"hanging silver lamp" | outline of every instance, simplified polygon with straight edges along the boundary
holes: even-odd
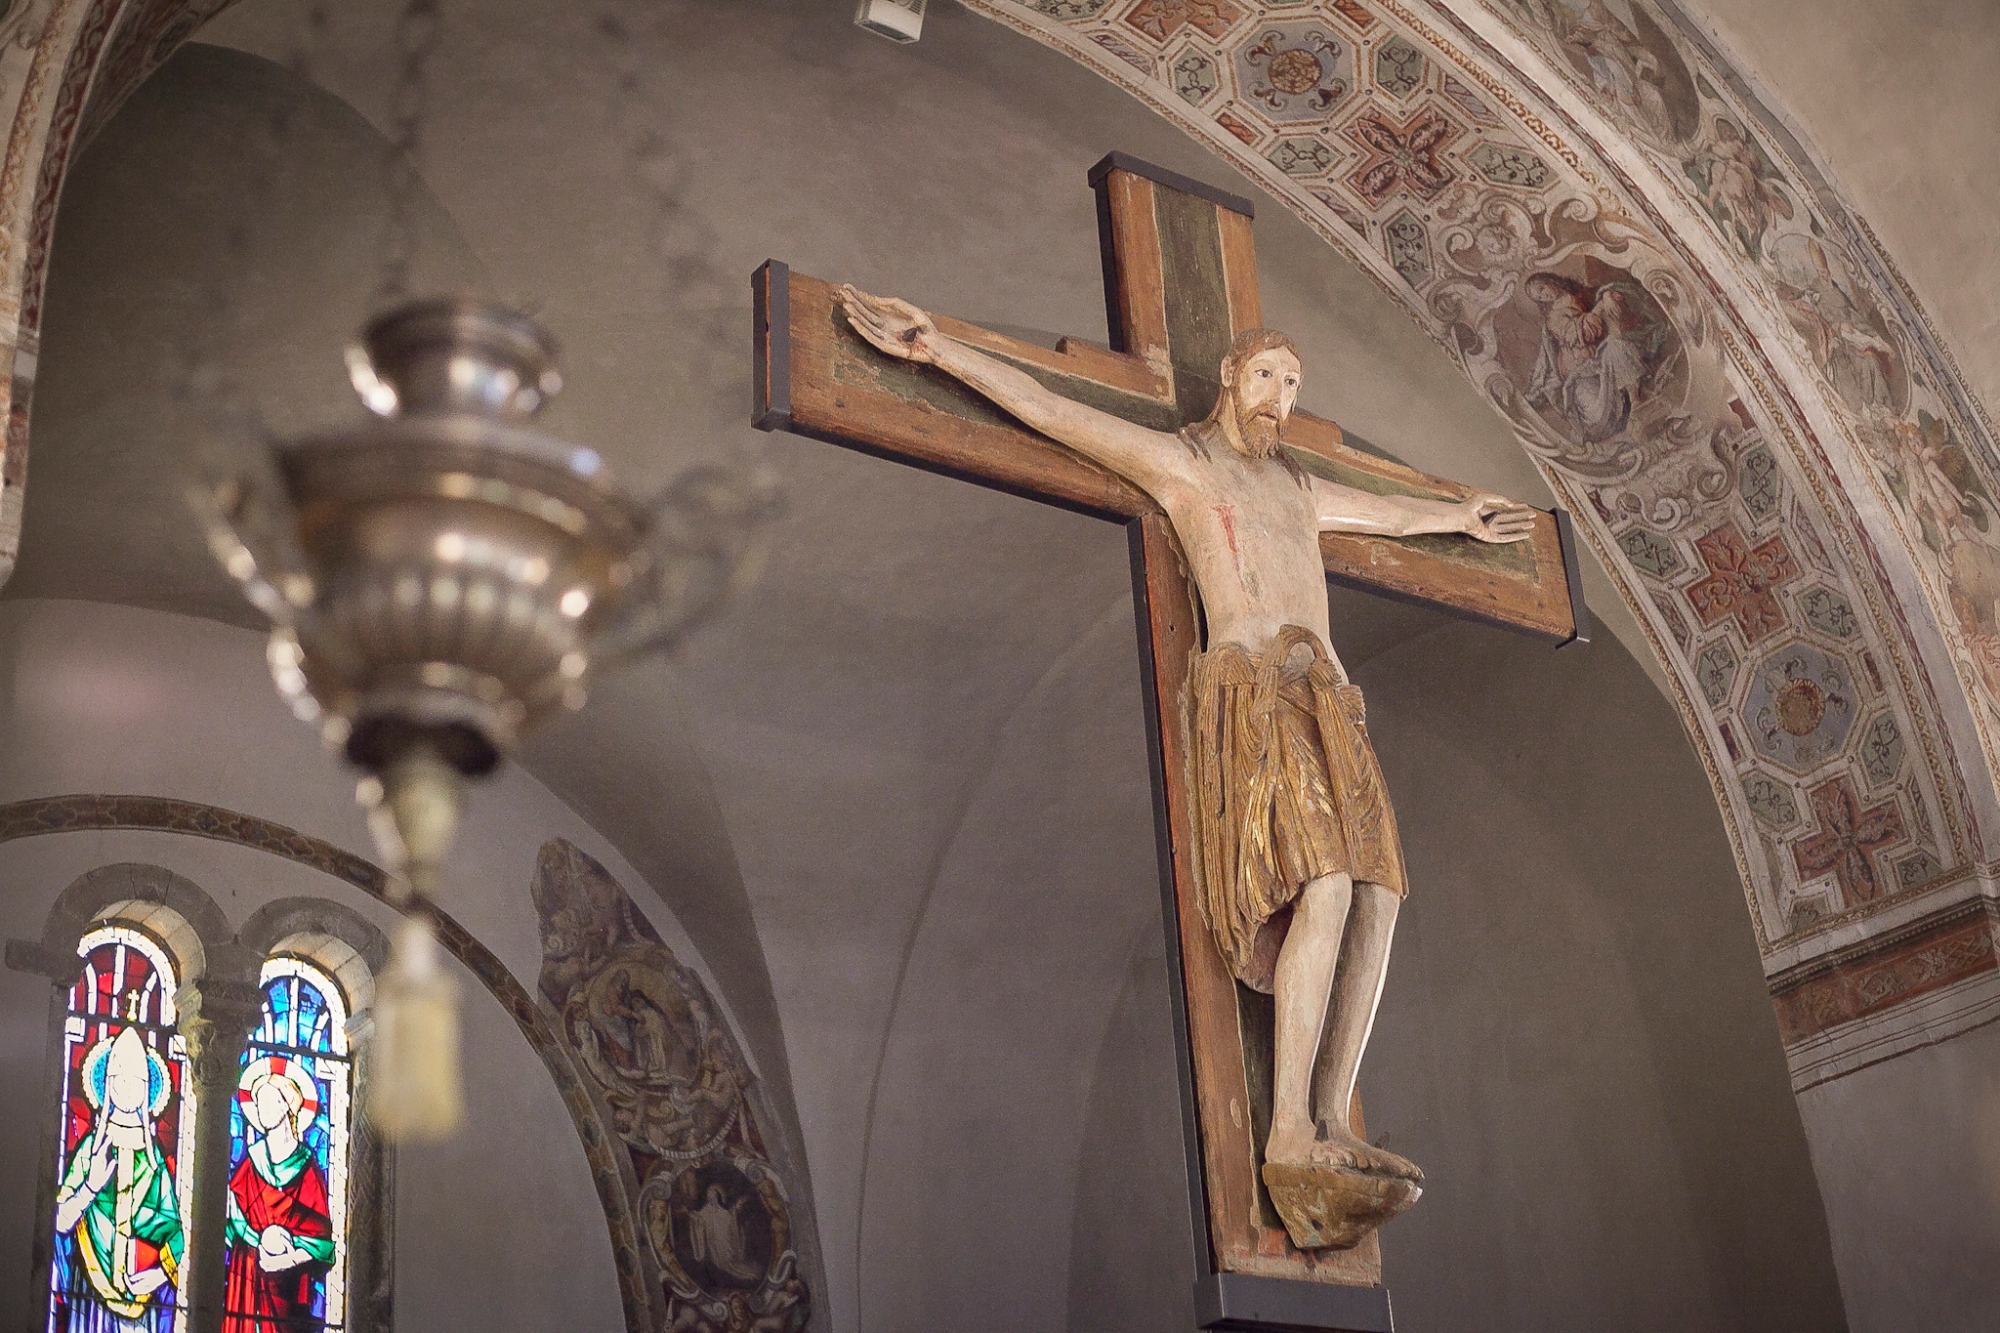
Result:
[[[267,653],[276,685],[295,713],[364,774],[358,789],[380,849],[412,901],[377,1007],[373,1116],[392,1138],[434,1138],[458,1121],[455,1010],[450,981],[437,965],[425,907],[455,834],[465,781],[491,774],[528,731],[555,712],[582,707],[591,678],[620,663],[671,646],[752,576],[776,493],[767,478],[719,467],[694,468],[648,504],[614,487],[597,454],[534,430],[534,416],[561,387],[552,341],[533,319],[488,303],[460,298],[408,303],[373,320],[348,356],[351,381],[372,416],[352,427],[279,443],[239,458],[195,488],[213,552],[273,625]]]

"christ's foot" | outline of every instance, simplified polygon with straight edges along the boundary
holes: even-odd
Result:
[[[1317,1129],[1305,1124],[1275,1124],[1266,1143],[1265,1161],[1283,1166],[1336,1168],[1421,1182],[1424,1176],[1416,1166],[1398,1155],[1370,1145],[1344,1128],[1322,1120]]]
[[[1321,1119],[1318,1128],[1319,1147],[1334,1151],[1340,1164],[1370,1174],[1388,1176],[1420,1183],[1425,1179],[1422,1171],[1413,1163],[1397,1154],[1370,1144],[1344,1127]]]

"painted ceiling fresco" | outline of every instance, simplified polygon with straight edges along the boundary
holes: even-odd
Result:
[[[1906,288],[1806,155],[1679,15],[1627,0],[970,0],[970,7],[1070,56],[1147,102],[1264,185],[1395,297],[1463,367],[1580,520],[1669,671],[1726,819],[1772,979],[1863,934],[1985,897],[1995,820],[1994,763],[2000,731],[2000,527],[1992,434]],[[1944,972],[1888,971],[1869,1012],[1905,1001]],[[1850,1020],[1857,1006],[1814,1004],[1830,1023]],[[1808,1014],[1787,1033],[1818,1033]]]

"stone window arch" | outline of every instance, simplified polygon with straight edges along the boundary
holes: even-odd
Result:
[[[57,1102],[45,1115],[34,1274],[45,1333],[107,1333],[139,1327],[154,1333],[263,1333],[280,1326],[322,1325],[332,1333],[374,1333],[388,1326],[391,1308],[391,1157],[358,1112],[367,1079],[366,1037],[386,941],[378,929],[344,905],[310,897],[279,900],[260,909],[236,932],[202,888],[162,867],[129,863],[93,869],[59,894],[38,942],[9,942],[8,966],[48,976],[53,984],[49,1045]],[[288,1265],[246,1262],[260,1243]]]

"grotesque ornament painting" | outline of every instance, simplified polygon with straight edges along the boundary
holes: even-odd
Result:
[[[665,1295],[666,1333],[798,1333],[810,1318],[810,1295],[800,1276],[785,1188],[769,1159],[750,1099],[751,1073],[700,978],[682,965],[603,867],[560,839],[544,846],[534,884],[544,947],[540,992],[629,1160],[637,1192],[630,1200],[646,1249],[629,1259],[654,1275]]]

